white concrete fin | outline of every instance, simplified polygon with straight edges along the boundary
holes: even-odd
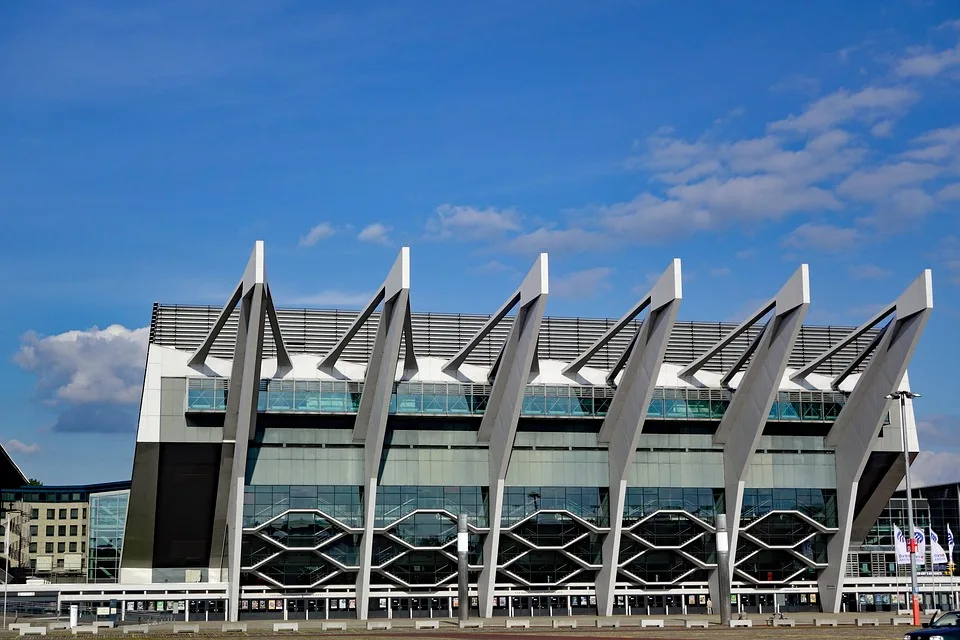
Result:
[[[673,301],[682,299],[682,277],[681,260],[678,258],[674,258],[668,267],[651,289],[648,295],[652,309],[655,310],[659,309]]]
[[[576,359],[563,368],[562,373],[567,376],[573,376],[582,369],[593,356],[625,327],[649,306],[654,310],[659,310],[671,302],[682,298],[681,270],[681,259],[675,258],[653,286],[649,292],[634,305],[609,328],[589,347],[578,355]],[[625,363],[633,346],[632,341],[621,356],[620,360],[608,376],[608,382],[612,383],[613,379]]]
[[[388,300],[393,298],[401,290],[410,288],[410,247],[402,247],[400,252],[387,277],[383,285],[385,292],[385,298]]]
[[[521,306],[524,306],[537,297],[549,293],[548,278],[548,253],[541,253],[519,288]]]
[[[896,314],[893,320],[902,319],[920,311],[933,308],[932,273],[931,269],[925,269],[917,279],[893,302],[887,305],[837,343],[796,372],[791,378],[796,381],[801,380],[812,373],[828,360],[868,331],[892,314]],[[875,341],[867,348],[871,350],[876,347],[877,342]],[[860,360],[864,359],[866,354],[861,354]]]
[[[931,269],[925,269],[921,274],[898,298],[895,304],[897,317],[901,319],[920,311],[933,308],[933,294],[932,273]]]
[[[776,315],[780,316],[804,304],[810,304],[809,264],[802,264],[778,293],[775,297]]]
[[[540,296],[548,294],[548,254],[542,252],[537,260],[522,282],[520,286],[461,349],[443,365],[443,371],[449,372],[458,370],[472,351],[493,329],[506,315],[518,305],[523,307]]]
[[[409,247],[403,247],[400,252],[387,277],[347,330],[328,353],[324,355],[317,367],[320,370],[329,371],[334,368],[341,354],[380,304],[393,299],[401,292],[410,288],[410,254]],[[408,310],[404,312],[409,314]]]
[[[790,311],[810,302],[809,269],[807,264],[802,264],[775,296],[759,308],[738,326],[725,336],[702,355],[680,371],[679,376],[682,378],[694,375],[712,358],[770,312],[775,310],[775,316],[781,316]],[[747,358],[742,356],[738,362],[739,366],[743,366]],[[755,349],[756,345],[751,345],[747,351]]]
[[[243,295],[247,294],[255,284],[264,284],[266,280],[265,271],[264,248],[264,241],[257,240],[249,259],[242,279]]]
[[[278,366],[284,368],[292,368],[292,363],[283,341],[275,308],[265,276],[265,259],[264,242],[258,239],[251,254],[241,280],[237,285],[233,293],[221,310],[217,319],[200,346],[190,359],[189,366],[200,367],[204,365],[208,354],[230,316],[241,300],[253,290],[256,285],[261,284],[263,300],[277,351]]]

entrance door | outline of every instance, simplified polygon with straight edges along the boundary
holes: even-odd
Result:
[[[513,615],[516,617],[527,617],[531,615],[530,600],[530,596],[512,596]]]
[[[647,603],[651,615],[664,615],[666,612],[666,603],[664,595],[648,595],[646,598]]]

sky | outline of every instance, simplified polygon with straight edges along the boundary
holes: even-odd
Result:
[[[960,480],[960,409],[953,402],[960,341],[960,5],[950,0],[894,0],[708,3],[692,0],[409,2],[176,1],[157,3],[36,1],[0,3],[0,280],[4,295],[0,324],[0,440],[28,475],[51,485],[129,479],[152,302],[224,304],[256,240],[265,240],[268,276],[278,305],[354,309],[364,304],[403,246],[411,246],[413,308],[417,311],[492,313],[515,287],[540,251],[550,252],[551,288],[547,314],[618,318],[675,256],[683,260],[682,320],[740,321],[777,291],[803,261],[811,265],[810,323],[856,326],[892,300],[927,267],[933,269],[935,308],[910,368],[923,453],[913,467],[919,483]]]

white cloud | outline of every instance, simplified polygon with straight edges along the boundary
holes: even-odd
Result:
[[[283,298],[290,303],[323,307],[356,307],[367,303],[372,297],[372,293],[362,292],[355,293],[336,290],[325,290],[314,294],[296,295]]]
[[[74,330],[51,336],[42,336],[30,331],[21,338],[21,347],[12,359],[22,368],[38,377],[37,389],[48,402],[125,404],[139,403],[149,328],[129,329],[120,325],[111,325],[104,329]]]
[[[368,242],[387,245],[390,242],[388,234],[392,229],[380,223],[374,223],[367,226],[361,230],[357,237],[361,242]]]
[[[757,257],[758,253],[757,249],[753,248],[749,248],[736,252],[735,257],[742,260],[746,260],[753,259]]]
[[[492,207],[482,209],[470,206],[443,204],[436,209],[435,216],[428,221],[427,230],[444,238],[449,238],[470,240],[487,239],[520,230],[520,215],[512,209],[499,210]]]
[[[868,87],[854,93],[841,89],[812,103],[801,115],[791,115],[784,119],[770,124],[768,128],[772,131],[798,132],[803,133],[829,129],[841,123],[853,120],[870,122],[886,116],[899,114],[919,98],[919,94],[908,88]]]
[[[609,290],[611,286],[608,279],[612,273],[612,269],[604,267],[596,267],[570,273],[550,280],[550,294],[559,298],[580,299],[590,298],[603,291]]]
[[[831,253],[843,251],[854,245],[860,238],[860,234],[855,228],[843,228],[828,224],[805,223],[795,229],[782,239],[781,245],[805,251],[815,251]]]
[[[542,227],[531,232],[514,237],[504,244],[504,250],[514,253],[527,254],[555,251],[560,252],[594,250],[614,245],[613,239],[598,233],[579,228],[553,229]]]
[[[913,139],[911,143],[915,148],[907,151],[902,155],[915,161],[934,162],[948,162],[960,159],[960,125],[929,131]]]
[[[839,194],[860,200],[873,201],[887,199],[891,193],[901,188],[918,185],[937,177],[943,170],[935,165],[910,162],[900,162],[870,169],[866,169],[853,172],[838,185],[837,190]]]
[[[952,48],[937,52],[916,52],[901,60],[895,68],[895,72],[902,77],[918,77],[929,78],[934,77],[949,69],[960,66],[960,44]]]
[[[893,127],[893,122],[889,120],[883,120],[872,126],[870,130],[871,135],[878,138],[888,137],[891,135]]]
[[[938,452],[926,451],[921,451],[911,466],[911,474],[914,487],[919,487],[951,483],[960,481],[960,453],[945,451]]]
[[[848,271],[852,278],[863,280],[877,280],[886,278],[892,275],[892,271],[873,264],[863,264],[849,267]]]
[[[960,30],[960,19],[956,20],[946,21],[940,24],[936,28],[937,30],[952,29]]]
[[[17,439],[12,439],[5,442],[5,447],[8,451],[20,453],[27,455],[31,455],[37,453],[41,447],[35,443],[27,444]]]
[[[512,272],[517,271],[513,268],[497,260],[492,260],[477,267],[473,270],[475,273],[488,274],[492,274]]]
[[[711,225],[712,219],[708,211],[694,203],[677,199],[664,199],[644,192],[631,201],[618,203],[598,208],[596,212],[598,223],[616,238],[644,243],[653,243],[685,236],[692,232],[706,229]]]
[[[941,189],[937,194],[937,199],[943,202],[949,202],[960,201],[960,183],[949,185]]]
[[[711,268],[709,272],[710,276],[716,278],[727,277],[732,275],[732,270],[728,267],[722,266],[720,267]]]
[[[324,222],[315,226],[308,231],[308,233],[301,237],[299,241],[299,246],[304,247],[310,247],[315,245],[321,240],[334,235],[336,231],[329,223]]]
[[[766,175],[740,176],[726,180],[711,178],[695,184],[674,187],[669,191],[670,195],[685,203],[699,205],[705,222],[711,216],[710,211],[736,219],[758,219],[777,218],[789,213],[827,209],[838,209],[841,205],[829,191],[819,187],[799,184],[784,176]]]

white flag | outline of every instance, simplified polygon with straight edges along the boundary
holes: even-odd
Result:
[[[895,549],[898,565],[910,565],[910,558],[904,534],[902,530],[895,524],[893,525]]]
[[[950,562],[954,561],[953,560],[954,545],[955,541],[954,536],[950,528],[949,524],[947,524],[948,543],[949,557]]]
[[[939,542],[938,536],[934,533],[932,526],[929,530],[930,535],[931,553],[931,565],[946,565],[948,562],[947,556]]]
[[[916,543],[916,554],[915,565],[924,565],[926,562],[926,548],[924,531],[918,527],[914,527],[914,539]]]

